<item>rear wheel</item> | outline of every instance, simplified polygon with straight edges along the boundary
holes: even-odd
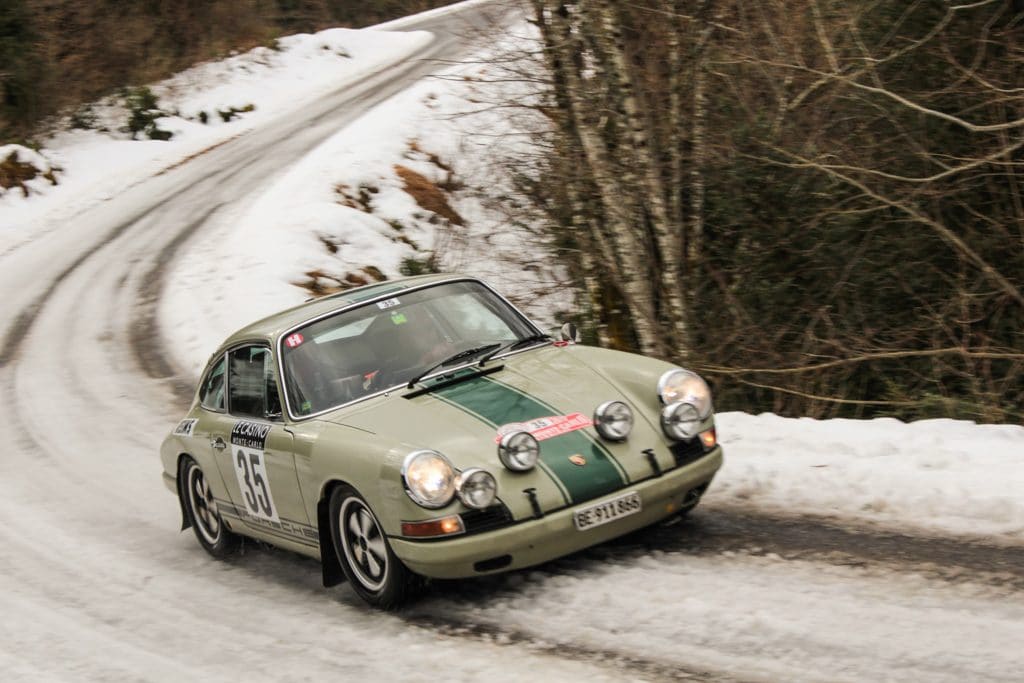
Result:
[[[364,499],[353,489],[345,484],[333,489],[330,500],[330,516],[332,540],[339,561],[350,585],[363,600],[372,605],[384,609],[391,609],[399,606],[414,596],[422,585],[421,579],[406,568],[392,551],[380,523]]]
[[[221,517],[216,500],[211,490],[206,477],[197,463],[191,457],[182,457],[179,467],[179,494],[186,517],[200,544],[204,549],[217,559],[224,559],[236,553],[241,544],[241,538],[227,529]]]

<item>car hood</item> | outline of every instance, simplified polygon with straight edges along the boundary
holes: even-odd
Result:
[[[457,468],[482,467],[497,476],[500,494],[510,507],[525,506],[531,488],[545,511],[589,500],[620,489],[652,472],[641,451],[663,441],[659,431],[653,429],[645,408],[587,359],[585,348],[547,346],[490,363],[505,366],[498,371],[422,392],[399,391],[387,398],[347,409],[327,418],[332,422],[378,434],[408,445],[409,449],[430,448],[445,454]],[[533,432],[541,444],[541,466],[528,473],[508,472],[497,457],[497,443],[502,433],[519,429]],[[637,417],[634,431],[627,444],[614,444],[600,438],[590,422],[598,404],[612,399],[630,402]],[[521,499],[518,505],[509,497]]]

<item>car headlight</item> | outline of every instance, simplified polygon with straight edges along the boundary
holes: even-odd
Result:
[[[601,404],[596,408],[593,421],[599,434],[606,439],[613,441],[622,441],[626,439],[632,430],[634,420],[632,411],[627,404],[621,401],[608,401]]]
[[[534,467],[539,457],[540,449],[539,443],[530,433],[523,431],[517,431],[504,435],[501,439],[498,446],[498,454],[501,461],[508,469],[518,472],[528,471]]]
[[[679,401],[666,405],[661,414],[661,422],[664,432],[671,438],[677,440],[689,439],[695,435],[700,427],[701,421],[697,408],[691,403]]]
[[[663,405],[667,406],[677,402],[685,402],[694,405],[700,420],[705,418],[712,413],[711,391],[705,381],[695,373],[680,369],[673,369],[663,374],[659,380],[657,387],[659,398]]]
[[[411,453],[405,458],[402,469],[402,474],[407,493],[414,502],[426,508],[441,508],[450,503],[455,493],[455,472],[448,460],[442,454],[429,450],[422,450]]]
[[[484,509],[490,506],[495,500],[497,489],[496,479],[487,471],[477,468],[472,468],[464,471],[456,478],[455,485],[457,494],[461,502],[468,507],[476,509]]]

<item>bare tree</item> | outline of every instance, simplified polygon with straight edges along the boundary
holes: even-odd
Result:
[[[993,419],[1023,419],[1024,207],[1020,190],[1024,143],[1024,16],[1018,3],[990,0],[931,2],[800,0],[748,3],[737,0],[635,0],[631,2],[531,0],[532,15],[540,30],[549,78],[546,109],[551,125],[547,176],[537,187],[565,253],[586,254],[572,262],[599,335],[613,346],[634,348],[703,369],[736,404],[818,415],[951,414]]]

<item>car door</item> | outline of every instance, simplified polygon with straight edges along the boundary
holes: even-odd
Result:
[[[227,411],[219,416],[218,423],[211,434],[211,445],[232,504],[225,514],[233,516],[247,527],[248,531],[273,543],[302,551],[316,548],[317,536],[309,522],[299,489],[295,466],[292,435],[281,418],[281,404],[271,350],[266,345],[250,344],[229,350],[226,361]]]

